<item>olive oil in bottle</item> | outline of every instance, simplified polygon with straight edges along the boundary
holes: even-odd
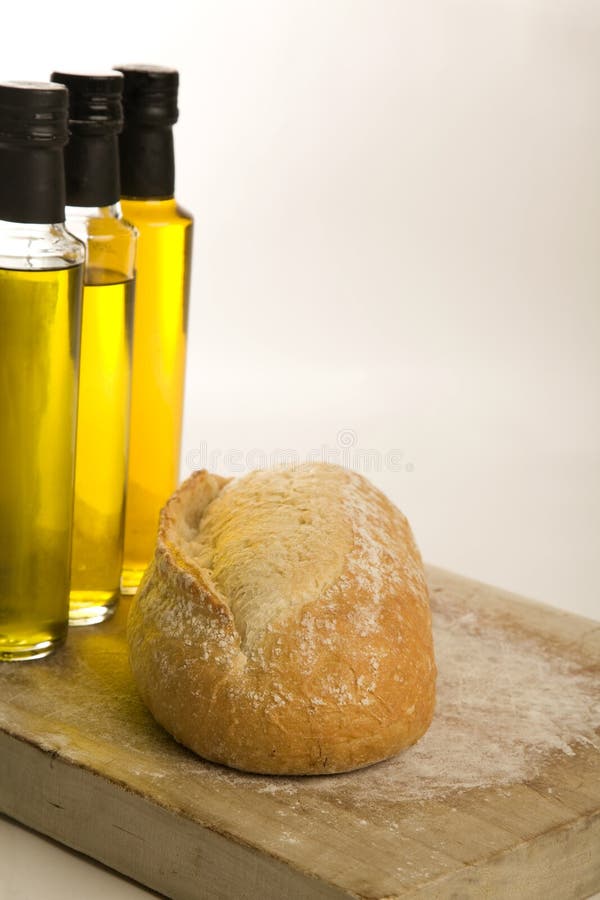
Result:
[[[128,445],[131,373],[131,340],[134,297],[135,229],[122,218],[119,202],[120,192],[117,134],[122,126],[122,75],[116,72],[94,75],[55,72],[51,79],[69,88],[71,138],[65,154],[67,197],[67,228],[86,244],[87,252],[83,298],[73,541],[70,599],[70,625],[92,625],[111,616],[118,600],[123,553],[124,519]]]
[[[153,556],[160,509],[178,484],[183,401],[192,233],[192,218],[174,200],[174,149],[172,128],[178,117],[177,102],[178,74],[175,70],[149,66],[122,66],[117,69],[124,74],[124,128],[119,140],[120,149],[123,213],[138,229],[136,305],[134,323],[131,434],[126,513],[125,554],[121,585],[122,593],[134,593],[146,568]]]
[[[64,229],[65,199],[62,150],[67,140],[67,91],[59,85],[36,83],[6,83],[0,87],[0,660],[26,660],[47,656],[66,638],[68,617],[81,304],[84,246]]]

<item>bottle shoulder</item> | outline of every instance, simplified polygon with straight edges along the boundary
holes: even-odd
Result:
[[[84,222],[67,219],[67,228],[80,240],[86,244],[93,241],[102,242],[109,242],[113,240],[135,243],[137,236],[137,230],[133,224],[124,219],[108,221],[107,220],[91,219]]]
[[[123,239],[135,239],[137,232],[134,225],[122,216],[120,204],[115,204],[111,207],[97,208],[67,207],[66,220],[68,229],[86,244],[89,237],[108,238],[115,237]]]
[[[134,224],[125,218],[121,218],[120,222],[124,229],[123,233],[127,233],[134,241],[138,238],[139,234],[138,230]]]
[[[181,220],[190,226],[192,226],[194,222],[193,214],[185,208],[179,204],[176,205],[177,214]]]
[[[135,267],[135,254],[137,239],[137,231],[134,226],[122,217],[120,207],[116,204],[112,207],[94,209],[90,208],[67,207],[67,226],[85,245],[87,254],[86,259],[86,283],[100,283],[127,280],[133,278]]]
[[[85,262],[86,251],[84,243],[75,236],[61,223],[38,225],[0,221],[0,267],[17,269],[28,268],[35,270],[40,269],[58,269],[81,265]]]
[[[193,224],[193,216],[173,198],[165,199],[146,199],[122,198],[121,203],[124,217],[139,229],[155,226],[162,226],[167,225],[188,228]]]

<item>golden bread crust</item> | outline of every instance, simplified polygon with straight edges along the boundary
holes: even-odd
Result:
[[[252,474],[234,482],[199,470],[172,496],[162,513],[155,557],[132,604],[128,628],[131,667],[141,696],[156,719],[180,742],[207,759],[242,770],[270,774],[313,774],[349,771],[387,758],[418,740],[430,724],[435,702],[435,670],[427,589],[421,559],[405,516],[361,475],[327,464],[318,463]]]

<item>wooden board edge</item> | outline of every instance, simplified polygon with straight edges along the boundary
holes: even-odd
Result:
[[[456,872],[421,887],[398,895],[397,900],[448,900],[459,897],[463,900],[479,900],[483,897],[501,900],[509,897],[513,900],[585,900],[600,890],[600,810],[558,827],[474,865],[468,865]],[[381,900],[396,900],[396,898],[381,898]]]
[[[351,900],[355,895],[294,868],[282,860],[200,825],[84,768],[63,760],[55,753],[43,750],[5,732],[0,732],[0,812],[45,835],[174,900],[229,900],[233,897],[261,900],[307,900]]]

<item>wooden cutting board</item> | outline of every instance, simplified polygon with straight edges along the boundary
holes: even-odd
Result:
[[[600,888],[600,624],[529,602],[431,567],[429,571],[439,678],[438,707],[432,728],[421,742],[392,761],[349,775],[306,778],[272,778],[244,775],[204,762],[175,743],[152,719],[138,699],[128,668],[124,635],[127,601],[122,602],[116,618],[102,626],[71,630],[66,647],[48,660],[0,666],[0,811],[173,898],[259,898],[263,900],[309,900],[313,898],[545,898],[585,898]]]

